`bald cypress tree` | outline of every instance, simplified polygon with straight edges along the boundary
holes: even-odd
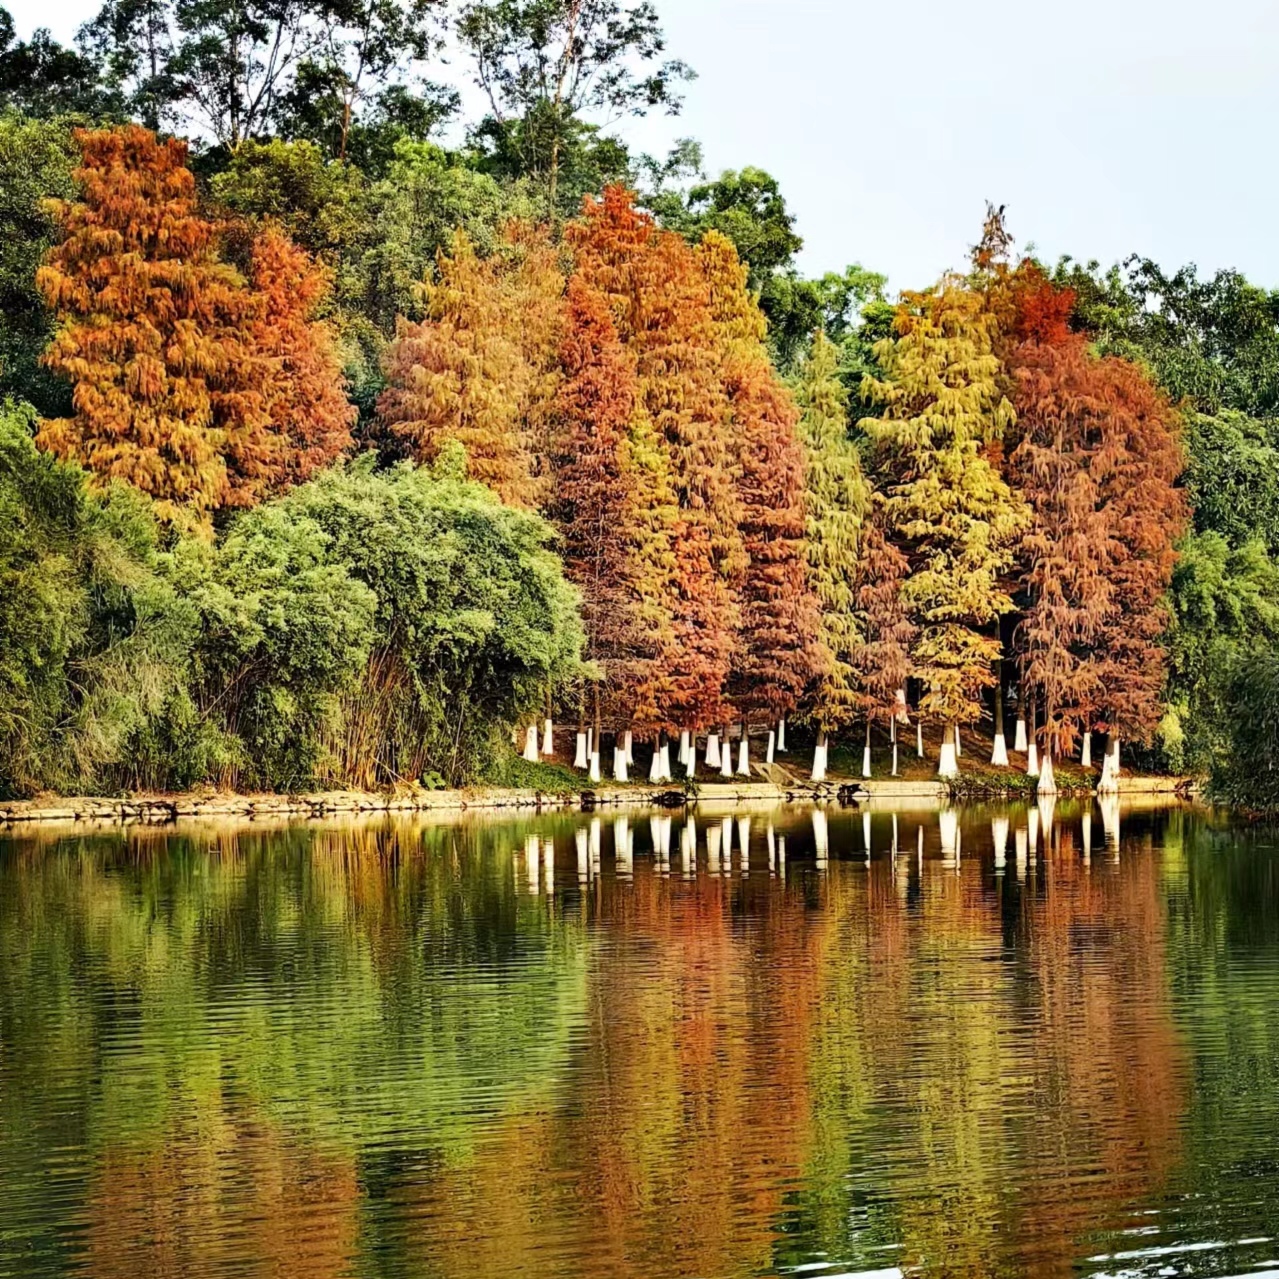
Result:
[[[790,394],[773,369],[765,347],[766,322],[747,286],[747,272],[730,240],[712,230],[697,249],[708,284],[719,346],[720,375],[728,403],[733,470],[739,505],[739,527],[747,562],[738,585],[739,627],[726,692],[732,706],[745,722],[754,716],[777,720],[793,711],[819,666],[818,603],[808,583],[805,544],[805,459],[797,428],[799,413]]]
[[[203,524],[221,507],[240,498],[228,476],[228,455],[234,455],[241,474],[263,468],[275,451],[266,399],[274,367],[255,352],[249,330],[263,307],[236,271],[218,258],[219,226],[200,215],[184,142],[159,139],[146,129],[131,126],[75,133],[84,160],[76,175],[81,197],[55,206],[65,237],[37,273],[37,285],[57,319],[57,330],[43,362],[73,383],[73,416],[41,423],[40,446],[84,465],[101,480],[123,480],[153,498],[160,518],[180,524]]]
[[[806,563],[809,587],[818,601],[818,637],[821,648],[815,679],[808,696],[808,714],[820,733],[838,732],[851,724],[857,708],[857,677],[853,657],[865,638],[858,620],[858,571],[863,524],[870,502],[870,488],[863,473],[858,450],[848,435],[847,392],[838,376],[837,351],[823,330],[818,330],[795,387],[800,413],[798,429],[806,453]]]
[[[610,186],[599,200],[587,200],[581,218],[566,230],[582,278],[607,299],[619,337],[634,357],[637,381],[636,409],[632,426],[633,456],[644,459],[643,475],[656,486],[648,532],[653,548],[640,553],[653,567],[654,604],[664,608],[672,621],[667,643],[654,669],[653,699],[664,730],[701,729],[718,717],[738,618],[732,584],[745,567],[726,429],[727,404],[719,375],[719,360],[708,286],[694,251],[678,236],[659,230],[626,190]]]
[[[450,253],[439,255],[436,279],[424,285],[426,318],[416,323],[401,318],[384,360],[389,385],[377,402],[383,428],[420,461],[433,461],[446,441],[457,440],[466,451],[469,476],[493,489],[509,505],[532,508],[544,494],[535,475],[534,455],[545,447],[544,433],[530,425],[550,398],[544,373],[559,332],[553,316],[562,280],[548,277],[541,247],[520,242],[518,230],[508,252],[481,259],[464,233],[456,233]]]
[[[952,727],[976,721],[981,714],[980,693],[994,681],[993,662],[1001,655],[996,621],[1013,607],[1003,581],[1012,564],[1013,548],[1029,518],[1023,500],[1011,490],[996,466],[999,444],[1015,415],[1001,388],[1001,364],[995,352],[996,323],[980,296],[948,277],[931,291],[905,294],[894,320],[893,335],[875,346],[885,376],[866,380],[867,393],[882,406],[882,416],[862,420],[874,447],[876,469],[883,482],[886,536],[905,556],[910,570],[901,587],[901,600],[916,632],[911,651],[911,669],[925,686],[920,711],[947,727],[941,768],[948,773],[955,768]]]

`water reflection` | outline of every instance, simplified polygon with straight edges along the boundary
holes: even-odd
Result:
[[[1066,800],[1026,808],[745,810],[546,817],[512,822],[416,820],[27,834],[0,841],[0,1275],[707,1275],[903,1273],[932,1275],[1241,1274],[1275,1254],[1266,1234],[1279,1215],[1279,884],[1273,847],[1197,809],[1135,809],[1113,800],[1096,807]]]

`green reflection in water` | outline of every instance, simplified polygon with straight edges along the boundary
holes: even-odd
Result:
[[[1124,811],[1061,803],[1050,809],[698,813],[692,845],[682,815],[562,816],[512,822],[403,820],[270,828],[255,824],[102,833],[35,831],[0,839],[0,1275],[710,1275],[891,1273],[938,1275],[1241,1274],[1279,1254],[1266,1238],[1279,1213],[1279,903],[1274,842],[1199,809]]]

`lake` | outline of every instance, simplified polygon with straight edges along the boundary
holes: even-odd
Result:
[[[474,818],[11,831],[0,835],[0,1275],[385,1277],[632,1276],[1238,1276],[1279,1275],[1279,861],[1275,840],[1201,808],[1061,802],[1050,808],[752,810]]]

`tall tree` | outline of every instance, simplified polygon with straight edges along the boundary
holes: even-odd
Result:
[[[569,281],[566,330],[560,354],[564,378],[554,400],[555,464],[550,510],[559,531],[566,574],[582,591],[588,658],[601,668],[610,720],[648,730],[658,725],[656,664],[669,644],[669,619],[659,601],[670,592],[652,580],[670,561],[669,538],[660,538],[663,506],[643,472],[645,461],[631,432],[638,392],[634,356],[620,341],[606,301],[578,275]],[[668,518],[673,510],[668,498],[664,508]]]
[[[817,601],[808,586],[805,546],[805,456],[797,433],[798,409],[774,372],[765,349],[766,323],[747,285],[747,272],[730,240],[713,230],[704,237],[698,251],[707,281],[720,350],[720,376],[727,398],[737,493],[740,505],[739,528],[748,562],[739,586],[740,628],[726,689],[733,706],[745,717],[755,714],[778,720],[793,711],[820,662]]]
[[[1165,599],[1177,557],[1176,544],[1187,524],[1187,499],[1177,483],[1183,467],[1178,414],[1140,368],[1115,356],[1098,361],[1095,393],[1104,405],[1102,441],[1091,470],[1099,483],[1110,548],[1109,578],[1114,598],[1098,636],[1101,726],[1120,737],[1149,743],[1161,719],[1166,657],[1161,641],[1168,623]]]
[[[858,618],[858,570],[864,521],[872,499],[856,446],[848,436],[847,393],[838,376],[837,349],[822,330],[818,330],[797,382],[796,397],[801,413],[798,426],[806,457],[806,545],[809,585],[819,603],[819,635],[822,651],[817,678],[809,696],[809,714],[820,732],[836,732],[851,725],[857,709],[857,676],[853,656],[865,639]]]
[[[1006,358],[1016,380],[1014,394],[1018,423],[1010,440],[1009,475],[1027,500],[1033,518],[1018,547],[1017,590],[1024,609],[1015,636],[1021,654],[1024,688],[1034,696],[1042,724],[1041,747],[1058,758],[1070,753],[1079,732],[1088,730],[1103,689],[1096,645],[1115,601],[1110,573],[1110,537],[1104,510],[1097,459],[1106,431],[1104,402],[1097,394],[1098,365],[1082,335],[1070,334],[1065,324],[1073,305],[1073,294],[1055,289],[1034,267],[1024,266],[1018,272],[1015,343]]]
[[[675,114],[681,106],[677,85],[692,75],[682,62],[661,59],[666,45],[655,7],[646,0],[475,0],[462,8],[456,34],[474,62],[476,82],[486,95],[492,115],[489,130],[503,151],[517,159],[520,172],[545,181],[552,210],[559,206],[561,174],[569,152],[589,134],[583,117],[598,116],[606,123],[624,116],[640,116],[657,107]]]
[[[18,40],[11,13],[0,5],[0,111],[13,110],[30,117],[47,119],[72,114],[97,118],[118,114],[121,104],[102,84],[99,66],[93,57],[61,45],[53,39],[47,28],[38,28],[28,40]]]
[[[326,299],[330,287],[328,274],[277,228],[268,228],[254,243],[252,254],[252,285],[261,300],[261,310],[251,326],[249,340],[256,355],[269,361],[274,372],[268,383],[266,408],[275,449],[274,464],[265,483],[250,488],[254,498],[305,480],[351,448],[356,411],[345,395],[340,356],[333,327],[326,321],[313,318]],[[233,489],[238,478],[233,454],[230,465]]]
[[[420,460],[433,460],[446,440],[458,440],[466,451],[469,476],[495,490],[508,505],[535,506],[539,492],[533,476],[533,451],[525,416],[532,377],[520,333],[521,316],[513,313],[499,255],[481,260],[464,233],[457,233],[451,254],[438,257],[438,280],[425,284],[426,318],[418,324],[400,318],[396,336],[384,358],[389,385],[378,401],[378,413],[387,430]]]
[[[663,601],[672,619],[670,642],[659,664],[660,687],[655,698],[671,731],[704,727],[721,712],[721,689],[728,670],[737,617],[730,584],[746,568],[738,528],[738,505],[730,471],[731,459],[723,427],[727,411],[722,385],[708,287],[695,254],[679,236],[658,230],[649,217],[636,210],[630,192],[610,186],[599,201],[587,200],[582,218],[567,230],[583,277],[608,300],[619,335],[635,357],[638,395],[635,430],[647,449],[659,451],[654,472],[669,474],[675,517],[668,548],[673,561],[672,596]]]
[[[148,130],[133,126],[115,130],[77,132],[84,162],[76,175],[83,197],[56,206],[65,237],[38,273],[37,282],[59,324],[44,361],[73,384],[73,416],[43,421],[38,439],[43,447],[83,463],[103,480],[124,479],[155,499],[160,517],[172,521],[202,520],[234,497],[225,459],[234,452],[241,477],[251,480],[269,453],[266,393],[272,370],[252,350],[247,333],[261,306],[236,272],[216,257],[217,226],[199,215],[183,142],[158,140]]]
[[[75,193],[72,175],[78,153],[69,129],[56,122],[38,121],[7,114],[0,116],[0,401],[12,398],[30,403],[42,414],[54,416],[69,412],[69,394],[65,384],[40,366],[40,356],[53,333],[54,319],[35,284],[36,270],[58,236],[57,223],[46,207],[51,198],[68,199]]]
[[[921,711],[947,725],[973,722],[981,716],[980,694],[993,682],[992,664],[1001,654],[995,622],[1013,606],[1002,580],[1012,564],[1013,545],[1029,520],[1025,505],[1001,476],[995,460],[1000,441],[1015,415],[1000,387],[1000,361],[995,353],[996,323],[983,298],[950,277],[926,293],[906,293],[894,319],[894,336],[875,347],[885,376],[865,380],[868,393],[882,405],[882,417],[863,419],[884,482],[886,530],[911,565],[901,596],[911,621],[919,628],[911,652],[912,673],[924,683]]]

